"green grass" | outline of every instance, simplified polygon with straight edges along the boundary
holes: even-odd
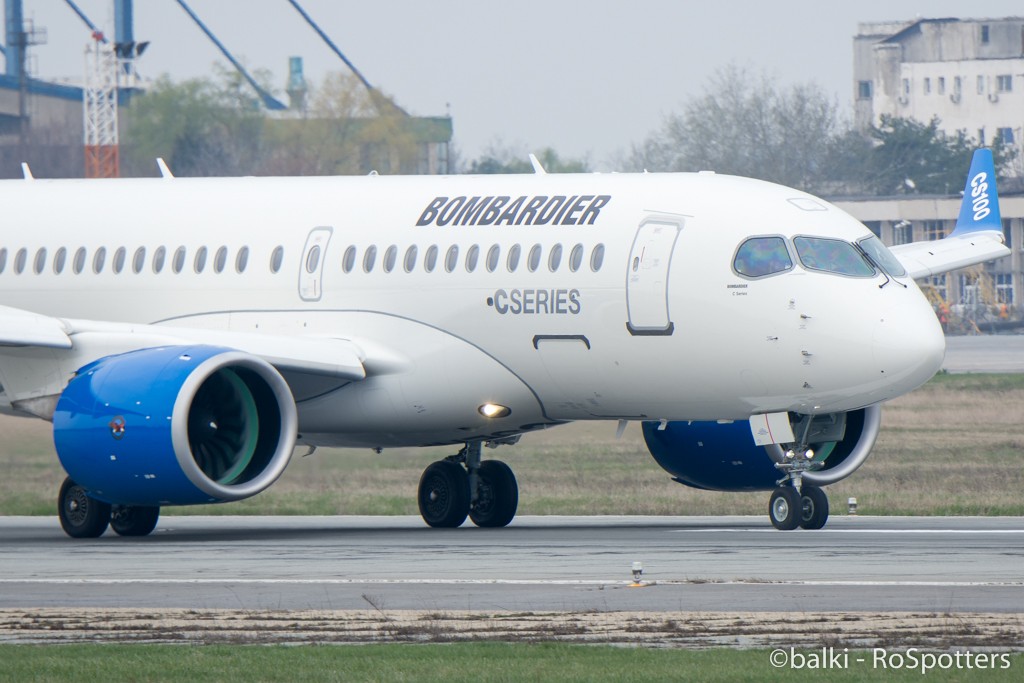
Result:
[[[835,515],[843,511],[847,497],[857,497],[860,514],[909,515],[1024,515],[1024,375],[940,375],[919,390],[884,406],[882,432],[871,457],[853,476],[828,488]],[[525,436],[517,446],[485,451],[485,457],[503,458],[513,468],[520,483],[520,514],[671,514],[686,515],[765,514],[767,493],[721,493],[692,490],[674,483],[649,456],[637,423],[631,424],[622,439],[615,440],[615,422],[575,423]],[[294,459],[280,480],[270,490],[245,501],[226,505],[168,508],[164,514],[216,514],[331,515],[336,514],[417,515],[416,487],[424,466],[454,452],[454,448],[388,449],[378,455],[369,450],[321,449],[310,457]],[[54,515],[55,499],[63,474],[53,449],[49,424],[37,420],[0,418],[0,514]]]
[[[816,681],[922,681],[921,672],[907,669],[895,671],[873,668],[871,653],[850,653],[849,668],[832,670],[772,668],[767,650],[686,650],[554,644],[485,644],[318,646],[222,646],[112,645],[0,646],[0,681],[74,681],[78,683],[121,681],[255,682],[262,681],[431,681],[485,683],[492,681],[699,681],[703,682]],[[1010,670],[932,670],[927,676],[927,681],[1018,681],[1024,657],[1010,654]],[[821,651],[797,649],[805,655]],[[857,655],[866,658],[864,663],[855,662]]]

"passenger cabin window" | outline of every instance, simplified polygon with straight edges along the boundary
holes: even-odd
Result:
[[[582,264],[584,252],[584,248],[582,244],[576,244],[571,251],[569,259],[569,267],[571,272],[577,272]]]
[[[350,273],[354,267],[357,253],[355,246],[348,246],[344,253],[342,263],[342,268],[344,273]]]
[[[384,271],[388,273],[392,272],[396,264],[397,258],[397,246],[391,245],[386,249],[382,263]]]
[[[94,273],[98,274],[102,273],[105,264],[106,252],[105,247],[99,247],[96,251],[93,258],[93,269]]]
[[[115,252],[112,262],[112,268],[115,274],[121,273],[124,268],[126,257],[126,249],[123,247],[119,247]]]
[[[47,259],[47,250],[44,248],[40,248],[36,254],[34,262],[34,272],[37,274],[41,274],[45,268]]]
[[[60,247],[55,254],[54,258],[53,269],[56,274],[61,274],[65,268],[67,255],[67,249],[64,247]]]
[[[605,246],[602,244],[597,244],[593,250],[591,256],[590,264],[592,271],[597,272],[602,268],[605,251]]]
[[[271,272],[275,274],[279,272],[283,264],[284,254],[284,250],[283,246],[277,246],[273,251],[271,256],[270,267]]]
[[[204,246],[197,250],[194,260],[194,271],[198,274],[202,273],[205,268],[208,249]]]
[[[146,249],[143,247],[139,247],[136,251],[133,257],[132,267],[134,274],[140,274],[144,267],[146,258]]]
[[[561,244],[555,244],[552,248],[549,254],[548,265],[550,272],[557,272],[561,263],[563,249]]]
[[[308,252],[305,266],[306,272],[311,274],[316,272],[319,264],[321,253],[321,247],[318,245],[314,245]]]
[[[225,269],[227,262],[228,250],[226,246],[221,246],[216,252],[214,260],[214,269],[216,273],[221,273]]]
[[[446,253],[445,264],[445,270],[450,273],[454,271],[457,265],[458,261],[459,249],[457,245],[451,245]]]
[[[27,250],[24,248],[19,249],[15,257],[15,265],[14,269],[17,274],[21,274],[25,268],[27,260]]]
[[[746,277],[757,278],[788,271],[794,266],[790,256],[784,238],[777,237],[759,237],[748,239],[741,244],[736,253],[733,264],[734,270],[739,274]]]
[[[363,268],[366,273],[372,272],[375,264],[377,249],[375,245],[370,245],[364,253]]]
[[[466,270],[471,273],[475,271],[479,260],[480,246],[473,244],[467,252],[465,264]]]
[[[183,269],[186,258],[186,248],[183,246],[179,246],[175,252],[172,263],[172,269],[175,274],[180,273]]]
[[[244,246],[237,252],[235,265],[236,271],[240,274],[246,270],[249,256],[249,247]]]
[[[426,252],[424,262],[424,268],[427,273],[433,272],[436,266],[439,252],[437,245],[431,245]]]
[[[521,248],[519,244],[515,244],[509,249],[507,260],[507,268],[509,272],[514,272],[517,270],[521,252]]]
[[[85,247],[81,247],[76,250],[72,265],[72,269],[75,274],[80,274],[84,270],[87,257],[87,251]],[[0,271],[2,271],[2,266],[0,266]]]
[[[486,268],[488,272],[494,272],[497,268],[500,257],[500,246],[496,244],[491,246],[487,253],[486,264]]]
[[[152,269],[155,274],[161,273],[164,267],[166,260],[166,247],[160,246],[154,251],[152,265]]]
[[[405,272],[410,273],[414,271],[418,255],[418,250],[416,246],[412,245],[407,248],[404,259],[403,265]]]
[[[8,253],[6,248],[0,248],[0,274],[4,271],[6,267]]]
[[[875,270],[862,253],[851,244],[840,240],[814,237],[797,237],[794,241],[798,256],[802,264],[808,269],[855,277],[871,277],[875,275]]]
[[[528,256],[527,265],[529,272],[535,272],[539,266],[541,260],[542,248],[540,244],[535,244],[530,250]]]

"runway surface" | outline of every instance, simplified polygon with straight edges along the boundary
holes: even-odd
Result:
[[[508,529],[428,529],[415,517],[167,517],[150,538],[124,539],[109,533],[99,540],[67,539],[54,518],[0,517],[0,608],[173,608],[263,610],[409,610],[568,611],[925,612],[1024,612],[1024,518],[886,518],[834,516],[823,531],[778,532],[760,517],[518,517]],[[630,588],[632,562],[642,562],[647,587]]]
[[[955,373],[1024,373],[1024,335],[984,335],[980,336],[956,336],[946,337],[946,352],[943,370]]]

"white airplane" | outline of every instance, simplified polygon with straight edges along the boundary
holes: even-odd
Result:
[[[33,180],[0,181],[0,201],[9,220],[0,254],[0,409],[53,421],[54,444],[68,477],[59,491],[59,519],[70,537],[149,534],[162,506],[234,501],[262,492],[281,475],[296,447],[462,446],[457,454],[428,466],[419,481],[419,509],[430,526],[505,526],[517,511],[518,487],[511,469],[499,460],[481,460],[482,447],[514,444],[526,433],[575,420],[641,421],[653,457],[682,484],[717,490],[771,489],[770,519],[778,529],[822,527],[828,502],[820,487],[850,475],[868,456],[879,430],[879,404],[925,383],[941,365],[945,343],[935,315],[912,279],[1004,256],[991,153],[975,155],[956,231],[944,240],[887,249],[862,224],[827,202],[783,186],[716,174],[546,175],[513,176],[181,179]]]

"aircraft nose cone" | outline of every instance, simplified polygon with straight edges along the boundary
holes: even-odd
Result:
[[[945,351],[945,339],[940,325],[930,305],[922,298],[913,305],[904,305],[887,310],[875,325],[873,336],[873,352],[876,366],[887,380],[893,383],[894,395],[908,392],[928,381],[942,367]]]

